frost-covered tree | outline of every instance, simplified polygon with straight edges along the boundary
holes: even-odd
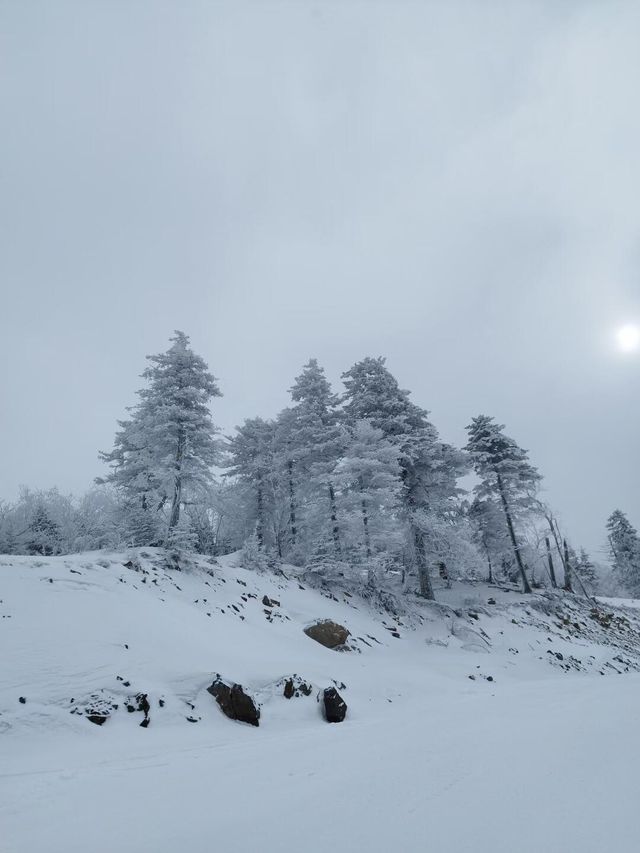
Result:
[[[527,577],[519,543],[515,532],[514,519],[517,511],[532,506],[533,495],[541,477],[535,468],[529,463],[527,451],[519,447],[514,440],[504,433],[504,425],[497,424],[492,416],[478,415],[467,428],[469,439],[466,448],[471,457],[475,470],[481,481],[474,489],[476,496],[481,499],[488,497],[497,498],[501,503],[514,554],[525,592],[531,592],[531,586]]]
[[[597,591],[598,583],[598,576],[595,565],[584,548],[581,548],[579,557],[577,557],[575,565],[576,571],[582,583],[585,587],[587,591],[593,594]]]
[[[310,359],[290,389],[293,405],[279,416],[278,446],[280,465],[286,467],[287,492],[289,501],[289,523],[293,544],[303,535],[307,550],[311,543],[323,540],[328,526],[335,560],[342,557],[341,533],[336,492],[332,474],[343,452],[345,437],[337,407],[337,398],[316,359]]]
[[[640,539],[636,530],[622,511],[616,509],[607,521],[607,528],[613,571],[618,582],[630,593],[635,596],[640,595]]]
[[[504,514],[502,508],[496,500],[489,497],[482,499],[475,497],[468,509],[468,516],[473,529],[474,538],[486,560],[488,570],[487,574],[489,582],[495,580],[496,573],[501,571],[511,552],[511,545],[505,525]]]
[[[375,581],[375,569],[372,563],[374,552],[380,550],[385,529],[384,519],[393,520],[400,496],[400,470],[397,449],[393,443],[385,437],[383,431],[372,426],[369,421],[359,420],[346,433],[346,442],[343,455],[333,471],[333,481],[341,495],[341,502],[345,512],[357,517],[361,531],[362,549],[369,565],[369,582]]]
[[[34,515],[28,526],[27,535],[27,553],[47,556],[60,553],[61,547],[61,537],[59,525],[50,517],[44,504],[40,504],[36,508]]]
[[[400,470],[403,515],[410,535],[420,587],[420,594],[432,600],[434,596],[429,569],[429,551],[426,540],[429,534],[429,517],[446,510],[447,506],[457,495],[457,479],[464,468],[464,460],[459,451],[439,441],[436,429],[429,421],[426,412],[409,400],[409,392],[400,388],[396,379],[385,366],[385,359],[368,357],[353,366],[342,375],[346,390],[344,397],[344,413],[347,423],[353,424],[361,420],[366,420],[395,446]]]
[[[212,482],[212,467],[218,460],[218,449],[209,404],[213,397],[221,396],[219,389],[204,360],[193,352],[184,333],[177,331],[167,352],[147,357],[151,365],[142,374],[148,385],[138,392],[139,403],[130,409],[130,419],[120,422],[113,449],[100,457],[111,466],[111,472],[104,480],[113,484],[122,494],[125,502],[136,505],[144,519],[137,525],[139,530],[146,529],[149,511],[167,513],[163,539],[169,544],[175,536],[183,506],[196,499]]]
[[[258,417],[245,420],[244,424],[238,427],[235,435],[229,438],[228,450],[230,455],[227,475],[236,477],[252,494],[254,498],[252,510],[257,547],[261,549],[265,547],[266,533],[270,516],[273,512],[274,441],[274,423]]]

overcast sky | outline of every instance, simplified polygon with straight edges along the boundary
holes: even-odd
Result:
[[[134,400],[146,354],[166,349],[173,328],[183,329],[219,379],[224,397],[214,405],[214,417],[226,433],[247,416],[272,416],[288,402],[287,389],[307,358],[317,357],[339,389],[340,372],[365,355],[386,355],[389,367],[450,442],[463,443],[465,425],[478,412],[496,415],[544,473],[547,496],[577,541],[602,550],[606,516],[618,505],[640,526],[639,470],[640,356],[619,353],[612,342],[618,325],[640,320],[640,2],[314,2],[37,2],[0,0],[0,365],[0,497],[14,498],[20,484],[81,492],[101,470],[96,451],[110,448],[116,421]]]

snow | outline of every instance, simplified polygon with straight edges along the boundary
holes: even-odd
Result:
[[[452,853],[636,851],[635,780],[640,748],[636,734],[640,695],[640,651],[632,607],[606,609],[629,620],[621,642],[589,617],[589,606],[567,598],[528,597],[484,585],[457,584],[438,591],[439,606],[426,607],[415,601],[398,619],[359,599],[336,594],[336,599],[289,578],[238,569],[234,555],[214,566],[201,559],[181,572],[165,570],[160,553],[146,548],[137,572],[122,565],[133,555],[95,553],[54,558],[0,557],[0,646],[5,652],[0,670],[0,846],[1,853],[73,853],[80,850],[161,853],[223,851],[323,851],[334,846],[347,851],[432,851]],[[206,689],[216,672],[243,685],[263,703],[259,729],[233,722],[223,716]],[[327,650],[304,635],[303,628],[317,618],[331,618],[350,628],[354,649],[348,652]],[[349,706],[346,722],[332,726],[322,720],[315,693],[334,681],[346,683],[341,692]],[[120,706],[102,727],[69,711],[100,692]],[[295,672],[317,688],[309,698],[284,699],[276,683]],[[149,693],[151,726],[140,729],[141,713],[127,714],[122,703],[138,692]],[[567,606],[581,630],[561,627],[557,608]],[[262,596],[278,600],[279,606],[264,608]]]

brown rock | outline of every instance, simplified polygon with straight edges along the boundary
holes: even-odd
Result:
[[[344,645],[350,633],[346,628],[330,620],[325,620],[316,623],[304,629],[305,634],[322,645],[328,648],[333,649]]]

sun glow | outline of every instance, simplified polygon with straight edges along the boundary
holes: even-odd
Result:
[[[637,350],[640,346],[640,327],[632,324],[628,324],[619,328],[616,334],[618,349],[624,352],[632,352]]]

